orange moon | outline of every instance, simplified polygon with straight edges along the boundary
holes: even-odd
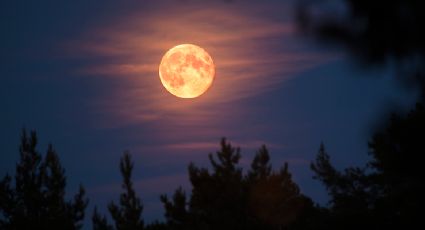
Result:
[[[191,44],[181,44],[172,48],[166,52],[161,61],[159,68],[159,74],[161,82],[167,91],[176,96],[182,98],[195,98],[206,92],[213,82],[215,73],[215,67],[212,58],[205,50],[198,46]]]

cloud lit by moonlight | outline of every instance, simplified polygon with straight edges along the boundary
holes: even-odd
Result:
[[[97,59],[94,63],[79,70],[82,75],[94,77],[109,77],[120,86],[106,95],[102,95],[93,103],[103,114],[107,114],[104,119],[95,120],[104,126],[117,127],[133,124],[147,124],[158,129],[177,130],[184,126],[188,133],[188,127],[193,126],[218,136],[223,135],[219,125],[225,125],[225,122],[236,122],[229,116],[238,117],[248,113],[249,108],[240,107],[238,101],[258,96],[265,92],[278,88],[281,84],[302,71],[329,60],[329,56],[317,53],[303,47],[295,36],[293,22],[279,16],[286,10],[272,6],[261,4],[256,7],[244,8],[242,3],[210,3],[211,7],[205,7],[206,2],[189,4],[167,8],[158,1],[150,1],[149,10],[139,9],[133,12],[128,12],[128,16],[111,23],[101,24],[70,44],[70,53]],[[215,80],[213,87],[196,100],[183,100],[163,93],[165,85],[158,84],[158,66],[165,52],[177,44],[195,44],[206,50],[214,59],[214,75],[219,77],[219,81]],[[275,15],[279,17],[262,17],[262,14]],[[162,132],[162,135],[172,135],[171,132]]]

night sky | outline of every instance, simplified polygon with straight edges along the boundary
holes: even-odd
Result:
[[[40,142],[39,151],[45,151],[48,143],[52,143],[59,154],[68,179],[68,194],[74,194],[80,182],[86,188],[90,202],[86,215],[87,223],[95,204],[105,213],[109,200],[117,200],[120,190],[119,160],[124,150],[129,150],[135,162],[134,184],[145,205],[143,216],[148,222],[162,218],[163,211],[159,198],[159,194],[170,194],[180,185],[190,192],[187,170],[190,161],[202,166],[208,166],[208,154],[218,150],[220,138],[225,136],[233,144],[242,148],[242,165],[247,168],[257,148],[264,144],[270,149],[273,167],[277,170],[286,160],[295,179],[304,193],[319,202],[326,203],[326,194],[323,187],[313,179],[309,164],[314,159],[321,141],[325,143],[334,163],[339,167],[364,163],[367,159],[367,142],[374,126],[381,124],[378,116],[395,107],[410,108],[414,103],[417,96],[397,86],[391,65],[366,70],[358,68],[341,49],[324,47],[308,37],[299,34],[294,20],[293,1],[111,1],[79,1],[1,1],[0,6],[0,153],[0,176],[13,172],[18,155],[19,138],[22,128],[36,129]],[[183,43],[192,43],[204,48],[212,57],[216,66],[216,77],[211,87],[204,95],[194,99],[180,99],[168,93],[161,84],[158,74],[158,66],[164,53],[174,46]]]

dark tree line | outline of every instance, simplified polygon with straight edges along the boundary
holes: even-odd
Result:
[[[261,147],[252,161],[251,167],[245,175],[238,164],[241,157],[240,149],[232,147],[226,140],[222,139],[221,148],[215,155],[209,154],[212,170],[197,167],[193,162],[188,166],[189,178],[193,188],[189,197],[182,188],[178,188],[171,197],[161,194],[160,199],[164,206],[165,212],[165,223],[156,222],[144,227],[142,216],[142,205],[132,186],[131,179],[131,174],[133,167],[129,154],[125,153],[121,161],[120,167],[123,178],[123,187],[124,191],[120,196],[120,205],[111,203],[108,207],[114,223],[114,227],[108,223],[107,218],[99,214],[95,208],[92,220],[94,229],[179,229],[279,229],[298,226],[307,225],[309,220],[303,216],[315,209],[312,201],[300,192],[298,185],[292,179],[286,163],[278,172],[272,170],[268,151],[265,146]]]
[[[294,226],[303,220],[303,214],[313,207],[313,202],[300,192],[299,188],[292,179],[286,163],[279,171],[273,171],[269,161],[269,153],[264,145],[255,156],[247,173],[243,174],[238,163],[241,157],[239,148],[234,148],[224,138],[221,142],[221,149],[215,155],[209,154],[212,170],[197,167],[192,163],[188,167],[190,181],[192,185],[191,197],[187,198],[181,188],[177,189],[171,201],[166,195],[160,196],[166,211],[166,224],[172,229],[280,229],[286,226]]]
[[[178,187],[172,196],[161,195],[160,199],[164,207],[165,222],[155,222],[145,226],[142,215],[143,204],[134,187],[131,178],[134,165],[128,152],[124,153],[120,163],[120,170],[123,178],[121,195],[118,203],[111,202],[107,207],[111,218],[101,215],[95,207],[92,217],[93,229],[99,230],[164,229],[176,230],[185,229],[315,229],[346,229],[381,228],[413,229],[425,227],[421,219],[425,193],[424,176],[421,166],[421,154],[425,152],[424,142],[425,124],[425,108],[419,103],[407,116],[393,116],[388,125],[373,136],[369,144],[371,159],[364,167],[349,167],[342,171],[336,169],[332,164],[323,144],[320,147],[316,159],[311,165],[315,178],[321,181],[328,191],[330,200],[328,205],[322,207],[315,203],[308,197],[302,194],[298,186],[292,179],[286,162],[279,170],[273,170],[270,161],[270,156],[266,147],[262,146],[255,155],[250,167],[245,174],[239,164],[241,156],[240,150],[222,138],[220,151],[209,155],[211,169],[201,168],[190,162],[188,169],[192,190],[188,193]],[[30,136],[24,131],[21,138],[20,159],[17,164],[14,178],[7,175],[0,181],[0,229],[77,229],[81,227],[88,201],[82,187],[72,200],[65,201],[66,178],[64,170],[60,164],[58,156],[50,144],[44,157],[36,150],[37,140],[35,132],[31,132]]]

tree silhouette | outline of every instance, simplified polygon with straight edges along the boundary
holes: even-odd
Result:
[[[221,150],[216,153],[217,160],[209,153],[210,162],[213,168],[211,173],[206,168],[198,168],[192,162],[189,166],[189,178],[192,184],[192,195],[189,203],[191,212],[195,221],[195,226],[205,229],[219,229],[224,228],[237,229],[237,227],[246,222],[243,218],[243,213],[245,209],[244,202],[242,180],[242,169],[237,165],[240,159],[240,148],[234,148],[222,138],[221,145]]]
[[[342,227],[352,229],[369,226],[373,223],[370,209],[377,195],[375,191],[371,191],[374,185],[370,183],[369,176],[365,174],[365,169],[349,167],[344,172],[340,172],[334,168],[330,162],[330,158],[326,151],[323,143],[322,142],[315,163],[312,163],[311,168],[315,173],[314,178],[319,180],[324,184],[328,191],[330,198],[332,221],[328,219],[328,226],[336,229]]]
[[[372,139],[369,145],[373,159],[372,159],[369,166],[376,170],[372,175],[374,182],[379,183],[382,196],[377,200],[376,207],[383,221],[390,222],[392,226],[409,227],[411,228],[420,226],[425,227],[424,223],[421,219],[421,211],[425,205],[425,200],[423,194],[425,194],[425,175],[422,170],[421,156],[425,151],[425,147],[423,144],[425,129],[425,110],[422,104],[417,104],[415,108],[405,117],[394,114],[390,122],[385,129],[375,134]]]
[[[143,206],[133,187],[133,184],[131,178],[134,165],[132,161],[129,152],[125,152],[120,162],[120,169],[123,179],[122,187],[124,191],[120,196],[120,201],[119,205],[112,202],[107,206],[114,222],[115,228],[118,230],[129,230],[144,229],[144,222],[141,216],[143,210]],[[110,229],[112,228],[107,222],[106,218],[97,213],[97,210],[95,209],[92,219],[93,225],[93,229]]]
[[[303,229],[306,225],[297,224],[301,220],[307,220],[307,210],[314,210],[313,204],[310,199],[302,195],[298,187],[292,180],[287,163],[277,172],[273,172],[269,162],[270,158],[268,151],[263,145],[255,156],[251,165],[251,169],[244,175],[242,169],[238,164],[241,157],[240,148],[235,148],[223,138],[220,143],[221,148],[215,155],[209,154],[210,163],[212,167],[211,171],[206,168],[198,168],[192,162],[189,166],[189,177],[192,184],[192,194],[188,201],[182,189],[177,189],[171,202],[164,194],[161,198],[165,208],[165,216],[170,229],[282,229],[286,228]]]
[[[166,223],[169,229],[182,230],[190,228],[191,221],[187,208],[188,203],[185,192],[180,186],[175,192],[171,201],[166,195],[161,195],[160,199],[164,206],[165,212]]]
[[[29,137],[24,129],[23,129],[19,151],[20,151],[20,159],[16,166],[15,181],[12,185],[12,176],[6,175],[0,183],[0,229],[77,229],[81,228],[81,224],[88,201],[85,197],[85,191],[81,185],[79,191],[74,197],[73,201],[65,201],[65,194],[66,182],[65,171],[61,165],[58,156],[50,144],[43,160],[43,156],[36,151],[37,144],[37,135],[33,130]]]
[[[270,161],[270,157],[267,149],[265,145],[263,145],[254,157],[253,161],[251,164],[251,169],[248,173],[248,178],[246,178],[250,181],[254,181],[259,180],[266,178],[270,175],[272,171],[272,167],[269,161]]]
[[[316,162],[312,164],[312,169],[316,174],[316,178],[323,182],[327,189],[331,198],[331,205],[330,209],[332,217],[331,221],[335,228],[340,228],[347,225],[354,229],[369,226],[393,228],[418,228],[425,227],[420,215],[421,211],[425,204],[424,196],[425,190],[425,176],[421,169],[422,154],[425,150],[423,143],[423,133],[425,133],[425,111],[423,106],[419,104],[405,117],[394,115],[387,127],[374,135],[369,145],[372,158],[366,166],[362,168],[349,167],[343,173],[335,169],[330,163],[330,159],[322,144]]]
[[[106,217],[98,213],[97,208],[96,206],[94,209],[93,217],[92,215],[93,230],[113,230],[113,228],[112,226],[108,224]]]
[[[301,193],[297,184],[292,180],[292,176],[289,171],[287,162],[278,172],[273,172],[270,162],[270,157],[267,148],[263,145],[256,154],[251,164],[251,167],[247,174],[245,182],[248,186],[248,213],[250,225],[255,229],[280,229],[284,228],[303,229],[307,227],[311,213],[315,209],[312,201]],[[303,224],[299,223],[306,222]]]
[[[406,116],[393,114],[391,119],[386,126],[375,134],[369,144],[371,159],[368,164],[362,167],[350,167],[342,171],[336,170],[330,162],[329,156],[322,145],[316,160],[312,165],[312,169],[316,174],[315,178],[321,181],[326,187],[330,196],[330,206],[328,212],[329,223],[334,229],[379,228],[425,228],[420,219],[421,207],[424,207],[424,175],[421,170],[421,156],[424,151],[423,142],[425,123],[423,104],[425,100],[425,37],[423,30],[425,24],[424,1],[408,0],[375,1],[357,0],[346,0],[338,2],[346,3],[347,11],[343,14],[338,14],[339,7],[335,7],[335,14],[318,14],[317,10],[324,9],[329,1],[321,1],[307,0],[300,3],[298,10],[298,20],[300,27],[304,32],[308,32],[326,42],[341,44],[360,62],[365,63],[364,67],[385,63],[391,59],[402,82],[418,88],[421,93],[420,103]]]

